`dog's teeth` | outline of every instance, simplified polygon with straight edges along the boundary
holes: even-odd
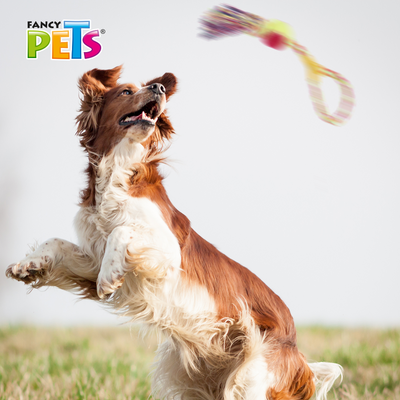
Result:
[[[153,119],[144,112],[143,111],[141,116],[142,118],[143,119],[150,121],[153,121]]]

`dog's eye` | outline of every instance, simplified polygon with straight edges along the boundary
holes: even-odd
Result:
[[[130,95],[134,93],[130,90],[128,89],[124,90],[123,93],[122,91],[120,95]]]

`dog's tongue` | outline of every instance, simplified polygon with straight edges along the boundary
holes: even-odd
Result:
[[[143,110],[142,113],[139,115],[135,117],[130,117],[135,119],[131,119],[131,120],[135,121],[133,120],[138,120],[145,119],[150,120],[150,119]]]
[[[127,121],[134,121],[142,119],[145,117],[145,113],[143,112],[137,116],[132,116],[124,120]]]
[[[128,117],[123,121],[127,122],[131,122],[133,121],[145,119],[146,120],[151,121],[155,123],[158,119],[158,117],[153,119],[152,119],[146,115],[146,114],[143,110],[142,113],[137,116],[134,116]]]

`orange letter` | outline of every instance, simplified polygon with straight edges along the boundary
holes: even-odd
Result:
[[[69,52],[63,52],[60,50],[64,49],[68,49],[68,42],[62,41],[63,38],[68,38],[69,36],[69,32],[68,30],[62,31],[57,31],[53,30],[52,33],[52,59],[67,59],[71,58]]]

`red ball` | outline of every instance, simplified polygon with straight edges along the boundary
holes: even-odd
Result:
[[[262,43],[266,45],[275,49],[280,50],[284,49],[286,45],[285,38],[284,36],[278,33],[274,32],[269,32],[261,38]]]

